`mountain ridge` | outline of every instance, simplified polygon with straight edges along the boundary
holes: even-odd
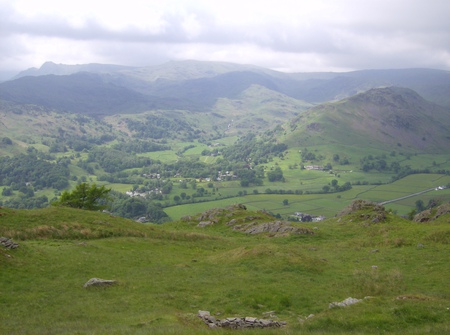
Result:
[[[285,73],[250,65],[245,65],[221,62],[192,61],[173,61],[156,66],[146,67],[126,67],[118,65],[91,64],[81,65],[69,65],[46,63],[41,67],[46,74],[66,75],[81,71],[96,73],[103,76],[105,81],[146,95],[155,96],[160,98],[179,99],[189,102],[189,98],[193,88],[212,90],[216,87],[221,87],[223,93],[207,94],[205,104],[207,108],[211,106],[211,98],[215,99],[229,96],[235,88],[227,86],[233,76],[238,77],[240,81],[247,81],[257,85],[262,79],[266,80],[266,87],[294,98],[312,103],[318,103],[334,100],[339,100],[372,88],[390,86],[399,86],[413,89],[425,98],[446,107],[450,107],[450,98],[447,93],[450,89],[450,72],[441,70],[429,69],[385,69],[363,70],[347,72],[301,73]],[[2,83],[0,90],[8,91],[10,83],[18,78]],[[197,107],[205,108],[199,101],[198,94],[193,96]]]

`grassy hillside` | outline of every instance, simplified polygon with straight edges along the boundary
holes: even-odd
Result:
[[[432,153],[447,152],[450,129],[449,111],[443,108],[428,102],[411,90],[391,87],[391,88],[374,89],[334,103],[322,104],[302,114],[290,123],[290,133],[285,140],[293,146],[301,145],[306,146],[323,144],[327,143],[374,149],[390,147],[392,151],[399,148],[406,151]]]
[[[270,234],[250,235],[231,228],[237,225],[272,222],[273,218],[262,212],[252,212],[237,206],[224,210],[215,210],[165,225],[142,225],[106,214],[59,208],[31,211],[0,209],[0,236],[13,237],[19,244],[18,249],[8,250],[0,246],[0,313],[2,334],[204,334],[212,332],[196,315],[199,310],[208,310],[218,318],[245,316],[273,319],[288,322],[282,329],[266,330],[265,334],[399,334],[442,334],[450,331],[450,293],[447,283],[450,272],[448,263],[449,241],[448,214],[426,224],[411,223],[374,206],[353,206],[348,215],[318,223],[292,224],[314,234]],[[93,277],[118,280],[117,286],[83,289],[83,284]],[[350,297],[364,300],[352,306],[329,309],[329,304]],[[205,221],[217,222],[204,228],[197,227],[198,222]],[[237,331],[218,330],[223,335]],[[249,330],[249,335],[262,332]],[[383,218],[375,224],[374,217]]]

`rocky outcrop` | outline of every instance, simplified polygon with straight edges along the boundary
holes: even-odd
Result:
[[[357,219],[364,221],[368,224],[379,223],[385,221],[387,217],[387,213],[384,206],[369,201],[363,200],[354,200],[351,204],[342,210],[337,216],[339,217],[348,215],[353,214],[359,214]]]
[[[20,245],[17,243],[12,241],[12,240],[5,237],[0,237],[0,245],[8,249],[15,249]]]
[[[358,211],[364,210],[368,210],[378,212],[385,212],[385,210],[383,206],[369,201],[363,200],[357,199],[359,200],[354,200],[351,204],[343,209],[337,216],[342,216],[354,213]]]
[[[438,218],[443,215],[448,214],[450,213],[450,203],[446,203],[441,205],[436,208],[425,210],[419,213],[414,216],[413,221],[418,222],[427,222],[436,220]]]
[[[247,208],[241,204],[236,204],[223,209],[214,208],[206,211],[196,217],[190,216],[185,216],[180,220],[193,224],[197,224],[197,227],[202,228],[213,225],[224,224],[231,227],[233,230],[242,232],[248,234],[257,234],[266,233],[270,236],[283,236],[301,234],[314,234],[313,230],[293,225],[288,221],[280,221],[282,220],[273,221],[273,216],[264,211],[252,212],[246,212]]]
[[[92,278],[87,282],[85,283],[83,287],[85,288],[94,287],[101,287],[110,286],[115,284],[118,282],[115,280],[106,280],[98,278]]]
[[[237,329],[260,328],[278,328],[286,325],[286,322],[282,322],[265,319],[260,319],[253,317],[231,317],[223,319],[217,319],[213,316],[211,316],[209,311],[199,311],[198,315],[208,327],[213,328],[222,328]]]
[[[311,229],[299,227],[292,226],[290,222],[284,221],[276,221],[260,223],[256,221],[248,224],[238,225],[233,226],[233,230],[241,231],[248,234],[254,234],[267,233],[275,235],[298,234],[308,234],[313,235],[314,233]]]

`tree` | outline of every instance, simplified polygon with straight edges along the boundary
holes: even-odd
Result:
[[[280,167],[276,167],[274,171],[271,171],[267,173],[268,180],[271,182],[280,181],[284,180],[283,179],[283,173]]]
[[[80,183],[72,192],[64,191],[62,194],[60,199],[53,204],[57,205],[64,206],[88,210],[99,210],[105,207],[102,203],[103,203],[109,199],[108,195],[111,189],[107,189],[103,186],[99,187],[95,184],[90,185],[86,183]]]
[[[288,199],[284,199],[283,201],[283,205],[286,206],[289,204],[289,200]]]
[[[7,137],[3,137],[1,141],[2,144],[8,145],[12,145],[13,143],[11,139]]]
[[[11,188],[9,188],[5,187],[2,191],[2,195],[5,196],[9,196],[13,195],[13,192]]]
[[[423,200],[417,200],[415,203],[415,207],[417,212],[420,212],[424,210],[425,208]]]

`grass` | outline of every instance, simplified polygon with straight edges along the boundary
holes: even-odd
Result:
[[[0,235],[14,238],[20,245],[16,250],[0,249],[0,317],[2,334],[205,334],[211,331],[195,316],[198,310],[208,310],[219,318],[234,316],[251,316],[262,318],[266,312],[273,311],[279,320],[287,321],[288,325],[281,330],[266,330],[264,334],[372,334],[387,333],[438,334],[448,332],[450,321],[450,292],[447,281],[450,275],[448,262],[449,240],[448,215],[432,223],[422,224],[412,223],[389,213],[384,223],[370,224],[362,212],[313,224],[301,224],[308,229],[319,225],[314,235],[296,235],[270,238],[265,235],[247,235],[233,230],[224,223],[232,219],[248,222],[250,216],[268,220],[264,214],[240,210],[209,213],[218,219],[218,224],[198,229],[195,221],[174,222],[163,225],[143,225],[104,214],[60,208],[29,211],[0,209]],[[84,289],[83,284],[92,277],[118,280],[118,285],[107,288]],[[350,296],[357,298],[372,297],[346,308],[327,309],[330,302],[342,300]],[[219,330],[223,335],[236,332]],[[311,313],[315,316],[306,320]]]

